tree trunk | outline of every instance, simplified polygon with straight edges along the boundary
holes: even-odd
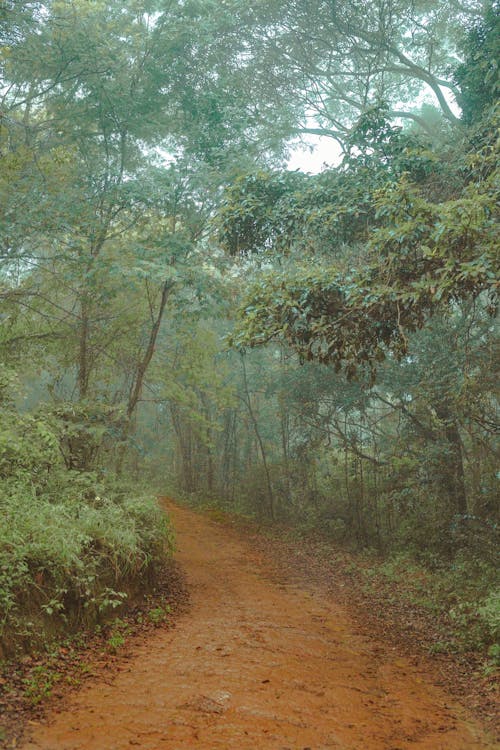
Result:
[[[245,390],[246,402],[248,410],[254,429],[256,438],[260,451],[263,463],[267,483],[269,507],[269,513],[272,520],[275,520],[275,509],[274,494],[272,486],[271,478],[266,456],[265,450],[255,415],[252,406],[249,392],[244,355],[242,355],[241,359],[243,371],[243,381]]]
[[[441,483],[450,501],[450,509],[455,514],[466,515],[468,510],[465,483],[462,449],[462,443],[457,423],[452,414],[447,404],[435,407],[437,415],[443,424],[447,448],[441,464]]]
[[[116,463],[116,473],[120,474],[122,470],[126,449],[126,442],[132,431],[137,406],[142,394],[143,387],[146,374],[154,353],[157,339],[164,313],[173,285],[171,281],[165,281],[163,285],[162,290],[159,307],[151,328],[147,345],[142,358],[138,363],[134,378],[130,389],[125,418],[122,425],[121,432],[121,445],[118,451]]]

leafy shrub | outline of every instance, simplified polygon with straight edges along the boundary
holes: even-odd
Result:
[[[121,604],[129,591],[149,574],[171,545],[171,541],[166,518],[153,499],[141,497],[103,497],[96,495],[86,499],[76,491],[74,498],[71,493],[75,472],[67,472],[66,486],[60,486],[59,498],[45,492],[39,498],[27,482],[11,484],[0,500],[0,648],[7,652],[20,643],[29,646],[37,630],[47,631],[75,627],[83,622],[90,623]]]
[[[490,593],[486,598],[483,604],[479,609],[479,613],[490,633],[492,639],[496,639],[497,643],[493,645],[497,647],[497,654],[500,649],[498,642],[500,638],[500,591],[497,590]]]

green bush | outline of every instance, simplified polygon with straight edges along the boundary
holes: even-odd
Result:
[[[45,634],[62,629],[71,629],[84,623],[90,624],[121,604],[131,590],[142,584],[171,546],[171,537],[165,516],[153,499],[141,497],[95,496],[85,498],[79,495],[77,481],[75,496],[71,493],[75,472],[67,472],[66,487],[60,486],[59,498],[44,494],[38,497],[28,483],[11,483],[0,499],[0,647],[5,653],[20,645],[29,646],[38,630]]]
[[[497,653],[500,648],[500,644],[497,642],[500,640],[500,591],[498,590],[492,592],[488,595],[479,609],[479,613],[485,624],[490,634],[492,639],[498,641],[492,645],[497,647]]]
[[[4,372],[0,369],[0,400],[1,404],[0,445],[0,656],[20,647],[31,648],[37,638],[42,641],[62,630],[73,630],[84,624],[91,625],[122,604],[129,595],[144,586],[171,547],[171,539],[166,517],[153,499],[132,495],[125,487],[103,482],[94,472],[69,469],[60,435],[66,434],[64,425],[51,414],[19,415],[5,394],[13,389]]]

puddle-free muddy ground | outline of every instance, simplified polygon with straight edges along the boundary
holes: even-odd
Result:
[[[347,612],[320,592],[278,582],[269,563],[235,530],[220,526],[193,512],[168,503],[177,533],[177,558],[184,568],[191,596],[191,609],[180,617],[176,629],[149,634],[112,682],[98,680],[70,698],[65,710],[48,716],[47,721],[33,728],[22,750],[179,750],[190,748],[202,750],[321,750],[332,747],[341,750],[470,750],[495,747],[466,713],[407,660],[356,633]]]

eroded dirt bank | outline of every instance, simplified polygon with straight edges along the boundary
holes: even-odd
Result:
[[[192,597],[191,611],[182,616],[175,630],[152,634],[111,684],[98,681],[72,698],[66,711],[49,717],[47,723],[33,728],[31,739],[21,746],[26,750],[120,750],[136,747],[146,750],[180,750],[184,748],[251,750],[321,750],[326,747],[347,750],[402,750],[406,748],[432,750],[469,750],[495,747],[465,713],[408,662],[356,634],[346,612],[337,605],[299,587],[275,583],[265,562],[235,531],[218,526],[193,512],[168,504],[178,533],[178,558],[185,570]]]

